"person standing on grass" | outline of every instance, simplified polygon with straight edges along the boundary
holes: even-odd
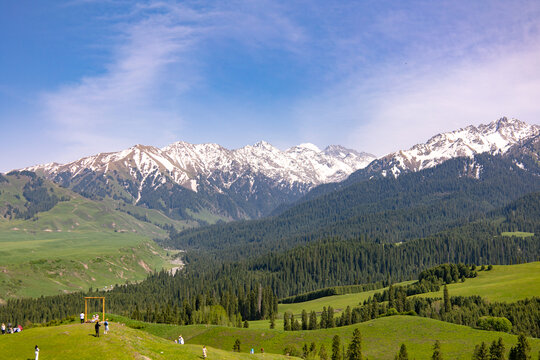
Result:
[[[35,360],[38,360],[39,356],[39,351],[40,351],[37,344],[36,346],[35,344]]]
[[[95,325],[95,329],[96,335],[94,336],[98,337],[100,336],[99,333],[99,328],[101,325],[98,320]]]
[[[85,319],[85,315],[82,311],[80,314],[80,320],[81,324],[83,324]]]
[[[202,349],[203,355],[203,359],[206,359],[207,357],[207,350],[205,345],[204,344]]]
[[[6,327],[5,323],[2,323],[1,326],[1,332],[3,336],[6,332]]]
[[[107,318],[104,322],[104,334],[107,334],[109,330],[109,323]]]

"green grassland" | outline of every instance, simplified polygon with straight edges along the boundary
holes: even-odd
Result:
[[[4,298],[13,297],[34,297],[88,289],[89,287],[98,288],[109,287],[116,284],[139,281],[145,278],[149,272],[171,266],[164,251],[151,241],[142,241],[136,242],[132,239],[126,239],[110,237],[95,237],[89,236],[88,243],[95,246],[87,252],[84,248],[66,246],[66,251],[59,250],[59,256],[52,255],[52,248],[48,249],[47,257],[31,252],[30,261],[0,266],[0,292]],[[117,240],[122,243],[127,240],[131,242],[130,247],[122,248],[114,248],[106,242]],[[72,241],[78,244],[76,240],[84,241],[83,237],[75,240],[71,239],[64,239],[66,243]],[[61,247],[63,241],[58,240]]]
[[[495,265],[491,271],[479,271],[476,278],[467,279],[462,283],[448,284],[448,288],[450,296],[464,296],[479,295],[491,301],[515,302],[515,301],[536,296],[540,296],[540,262],[533,262],[524,264],[501,266]],[[440,292],[422,294],[417,296],[430,297],[443,297],[442,288]]]
[[[0,217],[0,302],[10,297],[52,295],[68,291],[86,290],[90,287],[99,288],[121,283],[139,281],[145,278],[149,272],[171,267],[169,255],[151,239],[166,237],[166,231],[149,222],[139,220],[125,212],[116,210],[117,204],[112,201],[94,201],[47,182],[48,191],[67,200],[58,202],[52,209],[38,213],[30,219],[19,219]],[[22,209],[24,205],[22,190],[27,179],[23,176],[8,176],[10,181],[0,183],[0,215],[6,212],[8,205]],[[147,211],[146,216],[158,224],[165,220],[155,211]]]
[[[349,344],[354,328],[359,328],[362,335],[363,353],[371,359],[393,359],[402,343],[406,344],[410,358],[427,359],[431,357],[433,344],[437,339],[441,342],[444,357],[448,359],[470,359],[475,345],[483,342],[490,342],[502,337],[507,350],[517,342],[517,336],[504,333],[478,330],[465,326],[457,325],[427,318],[412,316],[394,316],[380,318],[366,322],[344,327],[306,331],[286,332],[277,327],[271,331],[268,326],[270,322],[266,321],[266,329],[255,329],[250,325],[249,329],[206,325],[179,326],[159,324],[148,324],[119,317],[115,319],[130,326],[170,340],[175,339],[180,333],[186,340],[186,344],[206,344],[218,349],[231,350],[236,339],[240,339],[242,352],[248,352],[250,348],[259,349],[264,348],[266,353],[282,353],[286,345],[293,345],[300,349],[304,343],[316,342],[317,346],[324,344],[328,353],[331,351],[331,343],[333,335],[340,335],[342,343]],[[529,338],[533,354],[537,354],[540,349],[540,339]]]
[[[173,342],[142,331],[123,326],[116,323],[111,323],[111,331],[105,336],[102,332],[99,338],[93,336],[94,332],[93,324],[76,324],[24,330],[20,333],[10,335],[0,336],[0,353],[2,358],[9,359],[34,359],[34,346],[38,345],[40,349],[40,360],[53,359],[57,360],[70,359],[134,359],[145,360],[186,359],[202,359],[202,346],[192,344],[178,345]],[[272,360],[285,359],[285,356],[272,354],[263,354],[252,355],[221,350],[207,345],[208,359],[267,359]]]

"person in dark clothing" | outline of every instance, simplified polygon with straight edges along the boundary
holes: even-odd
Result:
[[[96,322],[95,327],[96,337],[99,337],[99,329],[101,325],[99,322],[100,321]]]

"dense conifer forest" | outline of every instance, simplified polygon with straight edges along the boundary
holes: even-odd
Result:
[[[241,260],[249,257],[287,249],[324,238],[336,237],[378,243],[396,243],[429,236],[451,228],[462,226],[471,222],[494,216],[491,212],[528,193],[540,191],[540,182],[535,172],[540,172],[539,165],[531,161],[535,171],[524,171],[511,160],[498,156],[485,155],[477,155],[474,159],[462,158],[452,159],[434,168],[402,175],[397,178],[377,178],[356,183],[342,189],[302,203],[274,217],[258,220],[236,222],[187,230],[171,236],[163,245],[185,250],[200,249],[215,254],[216,259]],[[478,170],[481,175],[476,177]]]

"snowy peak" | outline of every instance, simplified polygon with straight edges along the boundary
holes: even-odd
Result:
[[[156,187],[169,180],[186,188],[197,191],[200,179],[212,179],[212,184],[219,193],[241,178],[260,176],[270,179],[280,186],[309,188],[323,183],[343,180],[353,172],[364,167],[376,157],[372,155],[358,152],[337,146],[328,147],[324,152],[312,144],[301,144],[282,152],[267,142],[263,141],[234,150],[229,150],[217,144],[195,144],[179,141],[160,149],[156,147],[138,144],[125,150],[113,153],[103,153],[87,157],[68,164],[62,165],[56,163],[31,167],[26,170],[37,171],[52,179],[61,174],[73,177],[89,171],[104,175],[113,171],[124,179],[130,179],[139,185],[151,178]],[[226,182],[220,184],[218,180],[224,177],[228,178]]]
[[[457,157],[472,157],[476,154],[487,152],[493,154],[504,154],[514,145],[538,135],[540,131],[540,127],[536,125],[531,125],[516,119],[509,119],[505,117],[487,124],[483,124],[476,127],[472,125],[455,131],[439,134],[430,138],[425,144],[418,144],[407,150],[403,150],[387,155],[371,164],[369,168],[374,171],[380,172],[384,175],[392,174],[397,177],[401,172],[416,171],[435,166],[449,159]]]

